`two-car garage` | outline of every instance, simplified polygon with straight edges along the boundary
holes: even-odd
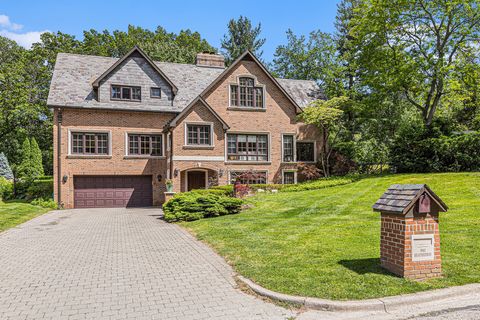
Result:
[[[73,182],[74,186],[74,208],[97,208],[120,207],[145,207],[152,206],[153,202],[152,179],[152,175],[128,176],[74,176]]]

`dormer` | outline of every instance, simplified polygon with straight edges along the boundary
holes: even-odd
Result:
[[[156,105],[171,106],[175,95],[178,89],[175,85],[149,57],[139,47],[134,47],[131,51],[117,61],[106,70],[92,84],[93,88],[96,93],[97,99],[100,103],[119,104],[129,104]]]

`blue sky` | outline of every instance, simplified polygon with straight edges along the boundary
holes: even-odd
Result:
[[[241,0],[235,6],[235,1],[185,0],[163,1],[121,0],[113,1],[91,0],[63,1],[41,0],[32,1],[20,0],[0,0],[0,35],[7,36],[27,47],[45,31],[61,31],[82,38],[82,31],[88,29],[105,30],[125,30],[129,23],[153,30],[158,24],[170,31],[177,32],[183,28],[198,31],[215,47],[219,47],[229,19],[243,15],[248,17],[256,24],[261,22],[263,31],[263,35],[267,40],[263,50],[265,60],[270,61],[277,46],[286,42],[285,31],[290,27],[296,34],[307,34],[313,30],[319,29],[325,32],[333,32],[337,0],[298,1],[263,1]]]

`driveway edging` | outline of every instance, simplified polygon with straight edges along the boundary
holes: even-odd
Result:
[[[274,300],[301,305],[309,309],[325,311],[349,311],[347,312],[377,311],[388,312],[389,310],[404,306],[420,305],[431,301],[463,296],[480,291],[480,284],[470,284],[441,289],[432,290],[409,294],[380,298],[361,300],[339,301],[309,297],[296,296],[280,293],[267,289],[238,274],[238,280],[256,293]]]

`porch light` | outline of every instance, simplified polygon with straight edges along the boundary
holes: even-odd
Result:
[[[219,169],[218,172],[218,176],[221,177],[223,176],[224,172],[224,170],[223,169]]]
[[[65,183],[67,182],[68,178],[67,174],[66,176],[65,174],[62,178],[62,182]]]
[[[162,176],[163,175],[159,174],[157,176],[157,181],[160,182],[161,182],[162,178]]]
[[[174,171],[174,177],[177,177],[179,173],[179,169],[177,167]]]

